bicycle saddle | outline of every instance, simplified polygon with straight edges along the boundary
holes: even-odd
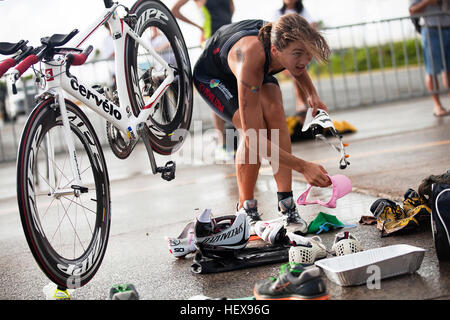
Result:
[[[73,31],[68,34],[55,34],[49,37],[47,37],[41,38],[41,43],[48,46],[52,47],[56,47],[61,46],[65,44],[70,40],[79,32],[78,29],[74,29]]]
[[[29,41],[21,40],[17,43],[1,42],[0,43],[0,54],[4,55],[8,55],[12,54],[16,52],[20,49],[25,46],[25,45]]]

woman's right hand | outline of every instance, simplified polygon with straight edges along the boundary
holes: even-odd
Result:
[[[309,184],[316,187],[326,187],[330,185],[331,185],[331,181],[329,177],[326,175],[328,174],[326,170],[325,170],[323,166],[310,162],[305,161],[302,172],[301,172],[304,176],[308,184]]]

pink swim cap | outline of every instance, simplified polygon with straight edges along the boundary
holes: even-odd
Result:
[[[327,175],[330,179],[332,183],[332,194],[331,199],[327,202],[320,200],[310,200],[306,201],[307,196],[312,186],[308,184],[306,191],[301,194],[297,200],[298,205],[318,204],[330,208],[335,208],[337,199],[342,197],[351,192],[352,188],[352,184],[349,178],[343,175],[337,174],[339,175],[329,176]]]

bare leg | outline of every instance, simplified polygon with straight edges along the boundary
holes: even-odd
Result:
[[[448,90],[450,89],[449,83],[450,77],[450,71],[446,72],[445,71],[442,75],[444,87]],[[448,91],[448,97],[450,100],[450,91]]]
[[[225,146],[226,141],[225,140],[225,121],[219,117],[216,113],[212,112],[213,117],[214,125],[216,129],[218,134],[217,139],[218,137],[218,145],[221,147]]]
[[[291,153],[291,142],[283,106],[281,93],[280,89],[277,85],[268,83],[262,86],[261,95],[261,101],[263,109],[263,116],[267,125],[268,133],[270,134],[271,130],[278,130],[278,141],[274,141],[269,134],[269,138],[274,143],[279,143],[279,148],[287,152]],[[275,180],[277,185],[278,192],[288,192],[292,191],[292,169],[283,166],[277,167],[272,166]]]
[[[427,75],[426,78],[426,85],[428,90],[431,94],[432,102],[433,100],[434,105],[433,114],[437,116],[441,116],[446,114],[446,111],[443,107],[440,100],[439,95],[438,93],[433,93],[433,91],[438,90],[439,90],[439,86],[437,76],[433,75]]]
[[[239,145],[237,150],[235,159],[236,167],[237,182],[239,191],[239,204],[237,209],[239,210],[242,206],[245,200],[249,200],[254,199],[254,189],[256,185],[257,180],[261,163],[258,156],[256,163],[250,163],[251,158],[247,147],[245,143],[245,138],[241,136]],[[241,122],[239,112],[236,112],[234,115],[232,120],[234,125],[236,129],[241,129]]]

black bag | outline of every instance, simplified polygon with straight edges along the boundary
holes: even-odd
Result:
[[[422,28],[419,22],[419,18],[417,17],[412,17],[410,18],[412,23],[413,24],[416,31],[419,35],[421,34],[421,30]]]
[[[434,183],[432,186],[432,192],[431,196],[432,204],[432,227],[433,237],[437,254],[439,260],[443,260],[450,261],[450,184],[444,184]]]

